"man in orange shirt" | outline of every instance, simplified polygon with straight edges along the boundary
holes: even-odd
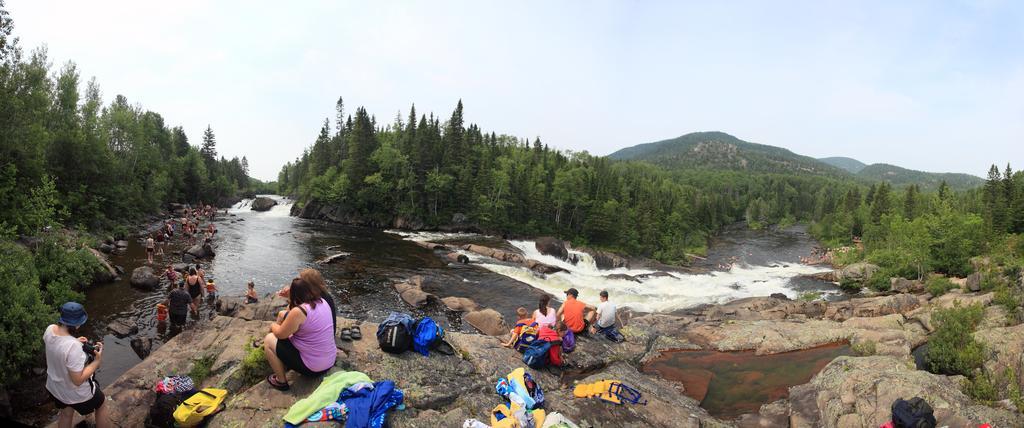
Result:
[[[565,291],[566,299],[558,311],[557,318],[563,322],[567,328],[577,334],[581,334],[586,332],[589,326],[593,324],[596,313],[593,308],[578,300],[577,299],[579,292],[574,288],[570,288]]]

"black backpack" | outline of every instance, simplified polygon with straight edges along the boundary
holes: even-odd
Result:
[[[196,392],[192,391],[164,394],[158,394],[157,398],[150,409],[149,416],[146,422],[146,427],[161,428],[172,428],[176,425],[173,415],[178,406]]]
[[[393,313],[383,322],[378,326],[377,337],[379,346],[382,351],[395,354],[400,354],[412,348],[413,342],[413,336],[409,326],[414,322],[407,314]]]
[[[929,404],[923,399],[919,397],[915,397],[909,400],[898,399],[893,404],[891,409],[893,425],[897,428],[934,428],[936,425],[936,420],[933,414],[933,410]]]

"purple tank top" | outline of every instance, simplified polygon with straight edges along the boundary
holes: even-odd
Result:
[[[333,322],[330,307],[323,298],[317,303],[315,308],[311,308],[309,304],[300,305],[306,312],[306,319],[299,327],[297,331],[290,336],[290,341],[299,352],[302,360],[308,369],[315,372],[327,370],[335,364],[336,358],[336,347],[333,335]]]

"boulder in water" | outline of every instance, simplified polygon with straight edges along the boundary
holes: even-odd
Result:
[[[536,249],[542,254],[551,256],[563,261],[567,260],[568,256],[568,251],[565,242],[559,239],[552,237],[541,237],[536,240],[535,245]]]
[[[189,248],[185,253],[196,259],[200,259],[211,258],[215,256],[212,246],[208,244],[196,244]]]
[[[139,357],[140,359],[144,359],[151,353],[152,347],[152,338],[146,337],[136,337],[131,340],[130,344],[132,348]]]
[[[631,266],[628,259],[617,254],[611,252],[586,248],[581,248],[580,250],[591,255],[597,268],[606,270],[626,267],[627,268]]]
[[[469,312],[477,310],[480,307],[477,303],[470,299],[462,297],[455,297],[446,297],[441,299],[442,302],[449,310],[463,312]]]
[[[129,244],[128,241],[124,240],[120,240],[116,241],[115,246],[119,249],[123,249],[127,248]]]
[[[345,252],[341,252],[336,254],[326,257],[316,261],[317,264],[322,265],[330,264],[334,262],[342,259],[352,254]]]
[[[662,271],[657,271],[651,273],[636,275],[636,278],[640,280],[645,280],[651,278],[661,278],[665,277],[670,278],[679,278],[674,275],[670,273]]]
[[[468,256],[454,252],[446,254],[446,257],[450,262],[464,264],[468,264],[469,260]]]
[[[251,205],[251,211],[266,211],[270,210],[273,206],[277,205],[277,201],[271,198],[262,196],[256,198]]]
[[[547,275],[550,274],[565,271],[562,268],[550,265],[531,259],[527,259],[524,263],[526,267],[535,272]]]
[[[501,314],[492,309],[484,309],[467,313],[464,317],[465,321],[484,334],[492,336],[501,336],[507,334],[509,327],[505,322]]]
[[[158,289],[160,282],[159,278],[154,273],[153,269],[147,266],[142,266],[133,270],[130,280],[130,285],[147,290],[154,290]]]
[[[624,274],[612,274],[604,276],[606,279],[613,280],[619,280],[630,281],[639,283],[642,281],[636,277],[630,275]]]
[[[115,321],[108,324],[107,329],[114,335],[120,338],[128,336],[137,332],[138,330],[137,326],[131,325],[119,320],[120,321]]]
[[[407,281],[396,283],[394,287],[404,301],[411,306],[417,308],[421,308],[427,304],[432,300],[436,300],[436,296],[432,294],[424,292],[421,287],[424,279],[420,276],[414,276]]]

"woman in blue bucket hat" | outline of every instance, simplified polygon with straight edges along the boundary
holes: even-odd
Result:
[[[58,428],[71,428],[74,416],[72,409],[84,417],[95,412],[96,428],[105,428],[110,426],[108,411],[109,407],[105,405],[105,396],[94,379],[94,375],[102,363],[102,343],[89,344],[85,337],[76,337],[78,328],[86,323],[87,315],[83,306],[76,302],[67,302],[61,306],[59,319],[56,324],[48,326],[43,335],[47,365],[47,375],[46,388],[60,412],[58,422]]]

